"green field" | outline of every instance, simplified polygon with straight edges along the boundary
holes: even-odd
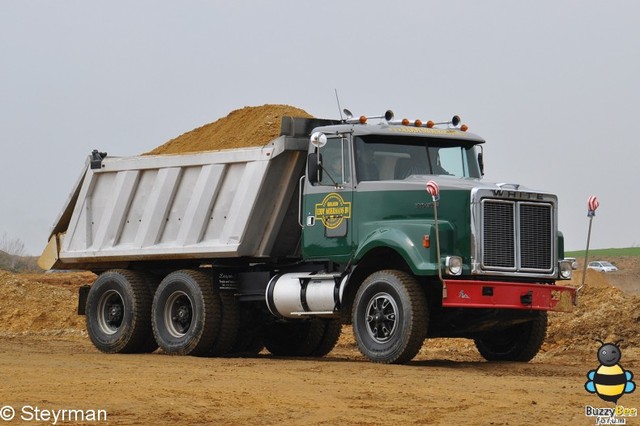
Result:
[[[589,249],[589,257],[592,258],[592,256],[602,257],[625,256],[640,256],[640,247],[632,247],[628,248],[621,248],[599,249]],[[584,257],[586,251],[583,250],[579,251],[575,251],[565,252],[565,257]]]

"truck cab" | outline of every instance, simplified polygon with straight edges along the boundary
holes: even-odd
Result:
[[[427,180],[436,177],[441,181],[447,197],[461,195],[479,184],[482,174],[478,159],[482,155],[477,146],[485,142],[480,137],[458,131],[387,124],[383,125],[347,125],[326,127],[315,131],[327,137],[321,148],[317,143],[310,143],[307,176],[304,189],[305,194],[303,216],[303,253],[306,258],[327,257],[341,264],[359,259],[383,231],[387,232],[391,228],[404,234],[396,247],[405,256],[422,257],[413,268],[416,274],[433,273],[436,269],[426,252],[408,253],[413,249],[406,244],[406,238],[412,241],[414,247],[423,245],[426,220],[433,220],[433,211],[429,207],[425,187]],[[448,216],[460,231],[459,221],[466,219],[461,211],[462,217]],[[469,202],[463,198],[449,202],[457,204]],[[419,226],[419,232],[410,232],[411,225]]]
[[[529,360],[537,353],[546,330],[546,310],[570,310],[575,300],[573,289],[554,285],[556,281],[571,278],[571,263],[563,259],[563,238],[557,227],[557,196],[516,185],[483,182],[483,139],[456,124],[457,117],[441,126],[425,125],[418,121],[386,119],[370,125],[364,116],[356,122],[315,128],[310,141],[300,214],[302,229],[302,253],[305,260],[325,260],[333,263],[341,274],[339,305],[345,322],[351,322],[360,348],[370,359],[395,362],[413,356],[418,344],[406,351],[381,350],[401,328],[412,328],[402,321],[418,321],[429,312],[421,337],[405,336],[404,341],[420,341],[424,337],[471,337],[487,359]],[[420,304],[416,318],[411,318],[411,309],[404,313],[403,298]],[[425,189],[428,181],[436,182],[440,189],[438,200],[433,200]],[[498,334],[512,336],[506,341],[497,339]]]

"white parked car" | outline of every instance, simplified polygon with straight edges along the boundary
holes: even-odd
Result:
[[[609,262],[607,261],[591,261],[593,262],[589,262],[588,267],[590,269],[596,270],[602,272],[609,272],[618,271],[618,268]]]

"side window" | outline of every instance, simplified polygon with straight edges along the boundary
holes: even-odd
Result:
[[[351,182],[350,159],[347,139],[329,139],[328,143],[320,150],[322,157],[323,175],[319,185],[325,185],[332,186],[345,184]]]
[[[356,147],[357,151],[356,159],[357,161],[356,169],[357,173],[358,181],[376,181],[380,179],[380,175],[376,157],[375,158],[374,145],[372,144],[367,144],[360,138],[358,138]]]
[[[435,175],[445,175],[452,174],[458,176],[464,176],[463,163],[464,157],[461,157],[461,148],[441,148],[436,150],[431,148],[429,149],[435,151],[435,155],[430,155],[432,163],[431,169]]]

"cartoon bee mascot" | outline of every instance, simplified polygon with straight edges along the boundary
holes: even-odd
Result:
[[[589,380],[585,383],[585,389],[590,393],[596,393],[602,400],[615,403],[625,393],[632,393],[635,389],[635,383],[632,381],[633,373],[629,371],[625,371],[619,363],[621,356],[620,342],[612,343],[605,343],[600,340],[596,340],[601,344],[597,355],[600,365],[597,369],[589,371],[587,375]]]

